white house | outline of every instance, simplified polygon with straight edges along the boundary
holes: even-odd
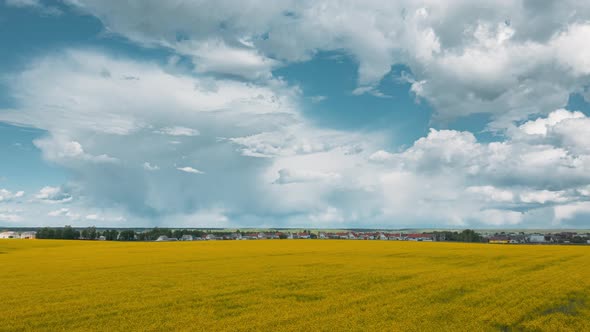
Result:
[[[169,240],[169,239],[166,235],[162,235],[160,236],[155,240],[158,242],[170,241]]]

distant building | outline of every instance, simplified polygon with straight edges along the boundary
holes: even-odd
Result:
[[[333,238],[340,239],[348,239],[348,233],[344,232],[339,232],[338,233],[337,232]]]
[[[182,241],[193,241],[193,236],[191,235],[182,235],[181,240]]]
[[[534,243],[542,243],[546,242],[545,240],[545,236],[543,235],[530,235],[529,238],[529,242]]]
[[[34,231],[29,231],[27,232],[23,232],[20,234],[20,238],[23,239],[35,239],[36,237],[36,232]]]
[[[0,239],[13,239],[20,238],[20,235],[16,232],[10,231],[6,231],[8,232],[4,232],[0,233]]]
[[[169,239],[166,235],[162,235],[160,236],[155,240],[158,242],[170,241],[169,240]]]
[[[402,234],[400,233],[388,233],[384,235],[389,239],[387,240],[402,240]]]
[[[36,237],[36,232],[34,231],[29,231],[20,233],[18,232],[11,231],[7,231],[5,232],[1,232],[0,235],[0,239],[35,239]]]
[[[414,233],[416,234],[406,234],[404,237],[405,240],[414,241],[433,241],[433,238],[432,234],[428,234],[422,233],[424,234],[420,234]]]
[[[255,233],[249,233],[242,235],[242,239],[245,240],[251,240],[258,239],[258,235]]]

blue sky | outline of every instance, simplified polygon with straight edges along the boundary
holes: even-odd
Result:
[[[590,226],[590,102],[590,48],[583,43],[590,35],[590,6],[567,2],[556,9],[551,1],[537,4],[525,1],[506,5],[448,1],[340,3],[333,1],[267,3],[263,1],[157,2],[4,0],[0,5],[1,45],[0,76],[0,226],[57,225],[227,227],[320,227],[561,228]]]

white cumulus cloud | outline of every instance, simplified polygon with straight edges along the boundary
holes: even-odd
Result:
[[[177,168],[178,170],[186,173],[199,174],[203,174],[205,173],[201,171],[192,167],[186,166],[184,167],[179,167]]]

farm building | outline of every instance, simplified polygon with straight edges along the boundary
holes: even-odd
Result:
[[[29,231],[27,232],[23,232],[20,234],[20,238],[23,239],[35,239],[36,237],[36,232],[34,231]]]
[[[11,231],[6,231],[8,232],[4,232],[0,233],[0,239],[11,239],[20,238],[19,234],[15,232]]]
[[[36,232],[34,231],[26,231],[21,233],[13,231],[7,231],[3,232],[0,232],[0,239],[35,239],[36,237]]]

